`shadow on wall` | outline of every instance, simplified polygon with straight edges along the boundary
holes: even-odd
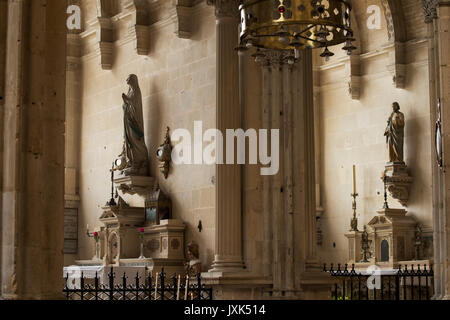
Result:
[[[158,146],[158,140],[161,134],[160,131],[161,130],[160,125],[161,113],[159,91],[157,85],[154,81],[150,81],[150,93],[155,92],[154,94],[150,94],[148,101],[148,105],[144,106],[145,110],[147,110],[147,114],[145,118],[146,122],[145,126],[146,134],[146,141],[149,154],[150,164],[150,173],[152,177],[157,177],[158,173],[156,160],[155,153]]]
[[[410,191],[408,203],[408,207],[420,205],[422,192],[424,187],[424,180],[421,176],[421,171],[418,165],[420,161],[418,153],[419,145],[421,142],[419,138],[423,132],[423,127],[416,115],[415,111],[411,108],[409,108],[408,113],[404,115],[406,119],[405,128],[404,153],[404,160],[408,168],[409,174],[414,178]]]

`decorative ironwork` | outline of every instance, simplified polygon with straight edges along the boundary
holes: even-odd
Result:
[[[379,270],[379,276],[379,281],[372,282],[374,276],[373,272],[356,270],[353,263],[350,270],[346,263],[341,269],[341,264],[337,264],[337,270],[332,263],[328,269],[325,263],[323,271],[328,273],[337,280],[331,289],[331,299],[336,300],[429,300],[433,295],[433,280],[434,272],[432,266],[423,265],[423,269],[420,265],[408,267],[400,265],[396,268],[388,270]]]
[[[299,49],[310,48],[325,48],[321,56],[327,59],[335,54],[328,50],[328,47],[346,42],[343,48],[350,55],[355,48],[352,43],[354,41],[350,15],[352,6],[347,2],[342,0],[248,0],[242,2],[239,8],[241,16],[240,50],[250,47],[265,49],[290,50],[293,59],[299,60]],[[264,54],[263,49],[259,54]]]
[[[69,283],[69,274],[66,275],[66,284],[63,290],[67,300],[213,300],[212,288],[204,286],[200,274],[190,282],[181,281],[179,276],[175,275],[171,278],[167,278],[164,270],[158,275],[157,279],[150,276],[142,283],[138,273],[132,284],[128,283],[126,273],[122,277],[121,284],[117,284],[115,273],[112,266],[108,276],[108,285],[100,284],[100,279],[96,273],[95,278],[91,279],[86,279],[82,273],[79,279],[80,285],[77,287]]]

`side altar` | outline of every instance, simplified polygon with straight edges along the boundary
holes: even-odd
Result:
[[[142,99],[137,76],[132,74],[127,79],[128,93],[122,93],[124,130],[122,151],[113,162],[111,170],[111,198],[102,208],[102,212],[99,218],[99,225],[91,232],[87,229],[87,236],[93,238],[95,246],[95,256],[89,260],[76,260],[76,266],[66,267],[63,272],[68,272],[70,268],[82,268],[85,275],[94,274],[107,267],[116,269],[130,277],[136,277],[136,269],[147,276],[159,272],[163,269],[167,274],[184,273],[185,269],[184,246],[184,232],[186,227],[182,220],[172,219],[172,208],[170,198],[163,193],[155,179],[149,175],[149,154],[145,141],[142,104]],[[140,204],[145,202],[145,206],[131,206],[122,197],[138,197]]]
[[[352,206],[353,212],[350,231],[344,234],[348,241],[348,264],[354,264],[356,268],[366,268],[372,265],[376,265],[381,268],[396,268],[400,265],[417,266],[431,265],[433,257],[432,249],[433,245],[432,231],[425,227],[403,208],[390,208],[388,202],[388,193],[404,207],[406,207],[409,199],[409,189],[414,179],[409,175],[404,155],[404,139],[405,117],[400,110],[400,104],[395,101],[392,105],[392,112],[387,122],[387,126],[384,133],[388,151],[388,159],[381,177],[384,185],[384,201],[383,205],[364,227],[362,231],[358,230],[358,223],[356,209],[356,181],[355,164],[353,168],[353,202]]]
[[[95,242],[96,248],[96,255],[93,259],[76,261],[78,266],[85,266],[134,267],[144,267],[147,275],[160,272],[163,267],[167,274],[184,273],[184,236],[185,224],[180,220],[171,218],[170,213],[157,222],[148,220],[146,210],[155,208],[130,207],[120,196],[118,204],[104,206],[99,220],[102,226],[94,231],[98,238]],[[162,196],[161,189],[154,192]],[[158,207],[158,211],[168,211]]]

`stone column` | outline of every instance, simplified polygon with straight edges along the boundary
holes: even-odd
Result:
[[[8,5],[8,16],[3,143],[3,170],[1,214],[2,226],[1,292],[2,298],[13,299],[37,299],[62,298],[63,235],[64,183],[64,132],[66,45],[66,16],[67,2],[58,0],[9,0]]]
[[[311,50],[302,50],[300,61],[294,65],[288,65],[287,60],[288,52],[271,51],[264,51],[265,57],[262,62],[263,93],[262,110],[262,128],[267,129],[279,129],[279,142],[280,150],[279,159],[280,167],[277,175],[261,177],[262,185],[261,201],[264,220],[264,233],[267,244],[264,248],[264,261],[271,264],[268,274],[272,275],[273,282],[272,297],[300,297],[302,293],[300,280],[307,277],[306,272],[317,270],[315,232],[315,211],[314,125],[313,94],[312,87]]]
[[[3,155],[3,121],[4,99],[4,89],[5,73],[6,53],[7,19],[7,1],[0,1],[0,181],[4,180],[3,179],[3,167],[2,163]],[[0,275],[1,273],[1,256],[2,238],[0,235]],[[0,288],[2,287],[1,276],[0,278]],[[0,209],[1,207],[2,200],[0,196]],[[2,227],[1,220],[0,220],[0,231]],[[2,189],[1,182],[0,185],[0,193]]]
[[[450,25],[450,1],[424,0],[425,20],[428,24],[429,48],[430,97],[432,128],[433,181],[433,220],[434,242],[434,258],[435,274],[434,278],[435,294],[434,299],[450,299],[450,267],[449,263],[450,251],[449,241],[450,237],[450,195],[447,190],[450,183],[450,176],[448,172],[448,159],[450,159],[450,88],[449,84],[450,74],[450,44],[448,40]],[[443,135],[443,169],[438,168],[435,158],[435,148],[434,131],[437,112],[437,105],[439,99],[441,103],[441,116]]]
[[[216,122],[217,129],[225,135],[227,129],[235,129],[240,128],[241,118],[239,103],[239,76],[238,55],[235,49],[238,45],[238,19],[237,0],[208,0],[209,4],[215,4],[216,22],[216,35],[217,75],[216,84],[217,88]],[[215,255],[211,272],[234,272],[243,271],[244,265],[242,251],[242,218],[241,195],[241,165],[236,164],[216,164],[216,222]]]

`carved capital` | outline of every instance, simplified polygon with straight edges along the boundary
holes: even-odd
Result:
[[[239,14],[239,0],[207,0],[207,4],[215,6],[215,13],[216,17],[224,17],[237,18]]]
[[[422,4],[424,12],[425,18],[425,23],[431,23],[433,20],[438,18],[437,13],[437,8],[439,1],[440,0],[422,0]]]

